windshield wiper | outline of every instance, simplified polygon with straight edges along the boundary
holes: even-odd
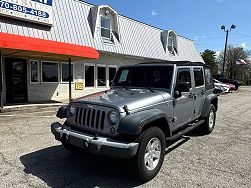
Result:
[[[154,90],[148,86],[143,87],[147,89],[151,92],[154,92]]]
[[[129,90],[129,87],[124,85],[123,86],[124,89]]]

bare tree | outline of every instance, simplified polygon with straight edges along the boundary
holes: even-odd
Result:
[[[226,58],[226,63],[225,76],[229,78],[234,79],[240,80],[246,82],[247,76],[250,72],[250,62],[249,57],[251,53],[250,52],[245,50],[241,47],[236,47],[232,45],[230,45],[227,47]],[[224,52],[225,51],[222,51],[219,56],[219,61],[222,62],[223,62]],[[247,64],[242,64],[240,65],[235,63],[242,58],[246,63]]]

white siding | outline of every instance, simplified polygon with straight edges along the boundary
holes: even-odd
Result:
[[[97,30],[97,34],[95,38],[93,38],[92,29],[91,9],[93,5],[74,0],[69,0],[57,1],[55,0],[53,5],[54,23],[53,27],[44,26],[27,22],[1,17],[0,18],[0,31],[3,32],[46,39],[51,40],[75,44],[90,46],[96,48],[97,50],[112,53],[162,60],[176,60],[203,61],[200,55],[195,48],[193,41],[180,36],[178,36],[178,54],[174,57],[168,53],[165,52],[161,40],[161,33],[163,30],[145,24],[120,15],[118,15],[118,22],[120,34],[120,43],[114,36],[114,44],[105,44],[102,40],[99,33],[99,29]]]

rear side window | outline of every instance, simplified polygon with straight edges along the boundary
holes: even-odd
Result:
[[[195,82],[195,87],[203,86],[204,84],[203,73],[203,69],[201,68],[195,68],[193,69]]]
[[[213,84],[213,80],[211,72],[209,68],[205,68],[205,77],[206,85],[209,85]]]
[[[190,69],[188,68],[179,68],[177,74],[177,83],[182,82],[188,82],[190,86],[191,89],[191,78]]]

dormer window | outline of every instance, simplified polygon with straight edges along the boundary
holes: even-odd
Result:
[[[113,9],[109,6],[105,5],[99,5],[101,6],[96,6],[91,8],[92,20],[92,28],[93,36],[94,38],[101,37],[105,43],[115,43],[115,40],[120,41],[119,27],[118,18],[118,13]]]
[[[172,37],[168,37],[168,51],[171,53],[173,53],[174,49],[173,42],[173,38]]]
[[[103,37],[103,38],[111,40],[112,31],[111,28],[111,19],[107,17],[101,16],[101,21],[100,25],[101,33],[101,37]]]
[[[177,40],[177,34],[172,30],[168,30],[170,31],[164,31],[161,33],[162,43],[165,51],[168,52],[170,52],[168,53],[174,55],[178,54],[178,50],[177,45],[178,47]]]

